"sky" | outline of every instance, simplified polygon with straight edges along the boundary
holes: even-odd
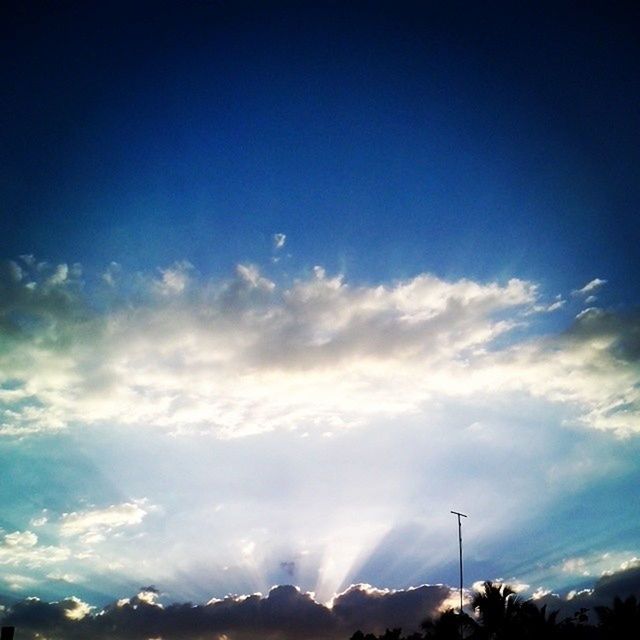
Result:
[[[639,590],[640,374],[640,179],[638,8],[621,2],[576,6],[570,3],[234,2],[194,0],[180,3],[8,3],[2,10],[0,222],[0,599],[22,626],[85,622],[136,610],[154,638],[170,623],[169,603],[198,603],[195,638],[210,610],[244,620],[265,606],[276,637],[286,620],[317,621],[318,637],[347,637],[362,620],[415,620],[450,603],[458,580],[457,524],[451,510],[463,511],[465,588],[485,579],[505,579],[530,596],[589,599],[621,585]]]

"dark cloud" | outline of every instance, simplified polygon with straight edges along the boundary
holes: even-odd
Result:
[[[602,576],[594,583],[592,588],[579,590],[571,593],[566,596],[560,596],[556,594],[550,594],[536,601],[539,606],[546,604],[549,610],[558,610],[560,614],[559,618],[569,617],[582,608],[590,610],[597,606],[610,606],[615,597],[625,598],[632,595],[640,599],[640,565],[635,565],[623,570]]]
[[[15,626],[18,631],[16,639],[36,637],[37,630],[43,630],[46,636],[51,638],[64,637],[70,630],[73,638],[82,620],[74,620],[74,616],[85,609],[86,605],[75,598],[69,598],[53,603],[44,602],[36,598],[28,598],[12,605],[8,608],[2,621],[3,625]]]
[[[451,588],[441,585],[423,586],[412,589],[388,592],[369,589],[356,585],[337,597],[334,601],[332,610],[335,616],[345,623],[341,626],[366,631],[383,632],[386,627],[395,628],[400,627],[408,631],[417,630],[424,619],[435,612],[451,594]]]
[[[33,597],[7,605],[1,623],[16,626],[16,640],[35,640],[38,636],[53,640],[78,640],[86,638],[97,640],[144,640],[161,637],[165,640],[251,640],[258,637],[264,640],[344,640],[360,629],[365,632],[382,633],[385,628],[402,627],[407,633],[419,628],[421,622],[441,610],[452,593],[451,588],[443,585],[422,586],[398,591],[379,590],[366,585],[355,585],[336,597],[330,606],[321,605],[308,593],[304,593],[294,586],[282,585],[272,589],[267,596],[253,595],[213,600],[206,604],[178,603],[164,607],[148,596],[159,591],[154,587],[144,587],[138,595],[109,605],[100,611],[93,610],[76,598],[70,597],[58,602],[44,602]],[[599,605],[610,605],[615,596],[640,595],[640,566],[634,565],[630,568],[602,577],[589,589],[563,596],[549,594],[535,601],[538,606],[546,604],[549,610],[560,610],[560,618],[569,617],[582,608],[589,609]]]
[[[33,266],[9,260],[0,262],[0,332],[5,337],[24,337],[33,335],[37,331],[40,337],[45,329],[58,328],[61,322],[79,322],[87,318],[87,310],[83,300],[78,295],[80,269],[63,264],[54,267],[46,263]]]
[[[204,604],[178,603],[164,607],[148,596],[159,594],[155,586],[144,587],[137,596],[110,604],[100,611],[92,609],[73,596],[57,602],[44,602],[34,597],[7,604],[1,621],[2,625],[14,625],[17,629],[16,640],[34,640],[38,637],[46,637],[52,640],[78,640],[89,637],[96,640],[141,640],[161,637],[165,640],[211,640],[225,637],[229,640],[251,640],[259,637],[264,640],[346,640],[357,628],[365,632],[382,633],[385,628],[402,627],[407,633],[418,629],[422,621],[443,609],[452,592],[450,587],[443,585],[428,585],[397,591],[376,589],[366,585],[355,585],[334,598],[330,606],[318,603],[311,594],[302,592],[294,586],[282,585],[272,589],[267,595],[231,596]],[[640,596],[640,566],[634,563],[630,568],[599,578],[592,588],[564,595],[550,594],[535,601],[538,606],[546,604],[549,610],[560,610],[560,619],[571,616],[580,609],[591,609],[599,605],[610,605],[614,597]]]
[[[640,599],[640,565],[631,567],[626,570],[603,576],[598,580],[594,588],[593,597],[599,600],[603,600],[605,605],[618,595],[634,595]]]
[[[566,335],[568,339],[580,343],[597,340],[603,341],[609,351],[617,358],[624,362],[637,363],[640,359],[640,312],[636,310],[617,313],[610,311],[591,307],[580,314]]]
[[[451,591],[445,586],[424,586],[404,591],[386,592],[358,584],[335,598],[332,608],[316,602],[311,595],[291,586],[277,586],[266,596],[229,597],[202,605],[188,603],[174,604],[165,607],[139,596],[110,605],[100,612],[91,612],[76,620],[70,617],[84,605],[73,598],[51,603],[30,599],[18,602],[7,609],[1,624],[17,626],[16,640],[35,639],[40,634],[52,640],[74,640],[82,638],[121,640],[134,640],[161,637],[165,640],[201,640],[225,636],[231,640],[250,640],[257,637],[274,640],[295,640],[302,638],[328,640],[348,638],[357,629],[379,633],[387,626],[400,626],[408,630],[417,629],[421,621],[435,612]]]

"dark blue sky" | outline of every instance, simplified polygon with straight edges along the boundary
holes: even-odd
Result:
[[[435,3],[257,3],[189,2],[50,6],[20,5],[5,9],[2,82],[7,94],[2,122],[2,235],[7,256],[33,252],[43,259],[76,261],[103,266],[112,260],[138,268],[186,258],[204,273],[227,272],[237,260],[259,260],[275,231],[285,232],[293,244],[297,268],[321,263],[362,280],[410,275],[426,270],[445,276],[498,277],[516,274],[565,290],[599,275],[637,295],[634,273],[639,271],[637,208],[640,196],[638,9],[612,2],[596,7],[454,3],[446,8]]]

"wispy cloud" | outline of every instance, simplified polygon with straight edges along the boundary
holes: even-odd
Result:
[[[577,296],[588,296],[592,294],[598,290],[607,283],[607,280],[598,278],[595,278],[586,284],[581,288],[572,291],[572,295]]]
[[[274,250],[279,250],[283,248],[285,244],[287,237],[284,233],[276,233],[272,236],[273,246]]]
[[[91,544],[104,540],[107,535],[115,529],[141,524],[148,511],[143,507],[145,500],[135,502],[128,502],[103,508],[63,514],[60,526],[60,533],[62,537],[79,536],[82,543]]]

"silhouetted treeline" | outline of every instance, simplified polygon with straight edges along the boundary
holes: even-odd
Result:
[[[475,595],[471,602],[474,616],[448,609],[439,616],[425,620],[421,626],[421,631],[402,636],[402,629],[387,629],[382,635],[366,634],[358,630],[352,635],[351,640],[462,640],[563,640],[637,640],[640,636],[640,604],[634,595],[624,600],[616,597],[611,606],[595,606],[592,611],[582,607],[571,616],[559,619],[559,611],[548,611],[546,605],[538,607],[534,600],[523,600],[507,585],[495,584],[487,580],[483,586],[483,590]]]

